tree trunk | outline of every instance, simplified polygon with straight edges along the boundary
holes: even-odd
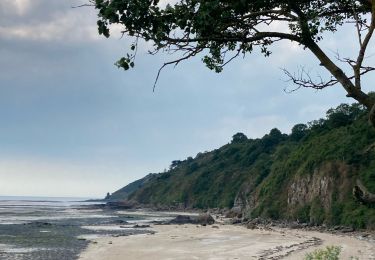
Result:
[[[370,110],[369,109],[369,114],[368,118],[369,116],[368,120],[369,118],[369,122],[375,129],[375,105],[374,104]]]
[[[361,202],[365,204],[374,204],[375,202],[375,194],[370,193],[362,183],[360,180],[357,180],[357,182],[353,189],[353,194],[356,199]]]

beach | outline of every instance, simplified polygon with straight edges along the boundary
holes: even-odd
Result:
[[[249,259],[303,259],[306,253],[329,245],[342,246],[341,259],[351,259],[350,257],[367,260],[375,259],[375,242],[348,235],[337,235],[312,231],[293,229],[248,229],[244,226],[219,224],[210,226],[204,226],[189,224],[184,225],[151,225],[150,229],[156,234],[146,234],[123,237],[103,237],[92,240],[87,249],[81,253],[79,260],[147,260],[151,259],[160,260],[185,260],[198,259],[223,260],[236,259],[240,260]]]
[[[0,259],[9,260],[70,260],[74,259],[87,260],[183,260],[200,259],[204,260],[245,259],[303,259],[305,254],[319,248],[323,248],[329,245],[342,246],[341,259],[351,259],[352,255],[356,259],[375,260],[375,234],[370,232],[355,232],[331,234],[315,231],[309,231],[305,228],[283,228],[272,223],[255,225],[233,224],[233,219],[227,218],[220,215],[215,216],[215,223],[211,225],[207,224],[210,219],[201,216],[212,217],[211,215],[194,212],[183,212],[139,210],[121,210],[108,208],[103,205],[79,201],[58,200],[54,201],[40,200],[8,200],[0,200]],[[201,219],[199,223],[192,221]]]

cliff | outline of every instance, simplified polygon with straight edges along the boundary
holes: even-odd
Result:
[[[210,152],[200,153],[194,158],[190,157],[182,161],[173,161],[169,170],[164,173],[154,174],[151,178],[134,188],[134,183],[125,187],[128,191],[125,196],[117,196],[120,192],[115,192],[117,199],[124,199],[139,203],[161,207],[194,208],[224,208],[231,209],[247,218],[259,217],[295,221],[312,224],[341,225],[363,228],[375,229],[375,205],[360,202],[353,195],[353,189],[358,179],[370,192],[375,193],[375,130],[367,123],[364,110],[358,104],[350,105],[343,104],[336,108],[328,110],[326,118],[294,126],[290,135],[282,134],[278,129],[272,129],[270,133],[259,139],[249,139],[243,134],[237,133],[229,144]]]

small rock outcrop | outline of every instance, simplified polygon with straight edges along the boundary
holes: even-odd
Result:
[[[193,219],[189,216],[183,215],[179,215],[177,216],[173,219],[166,223],[169,224],[175,224],[179,225],[186,224],[193,224],[195,223]]]
[[[215,223],[215,221],[213,217],[209,214],[201,214],[197,217],[196,222],[197,220],[197,224],[206,225],[211,225]]]
[[[175,224],[179,225],[186,224],[192,224],[207,225],[211,225],[215,223],[215,221],[213,217],[209,214],[199,214],[201,215],[192,217],[194,216],[179,215],[175,218],[166,223],[169,224]]]

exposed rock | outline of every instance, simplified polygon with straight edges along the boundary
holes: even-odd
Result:
[[[344,172],[348,172],[348,166],[337,163],[328,163],[316,169],[315,169],[313,173],[302,177],[296,177],[289,186],[288,191],[287,199],[288,207],[292,208],[296,206],[305,205],[308,203],[312,202],[315,198],[319,198],[323,205],[327,208],[331,207],[332,199],[332,195],[334,183],[334,177],[329,175],[335,172],[339,171]]]
[[[52,226],[52,224],[47,222],[34,221],[36,222],[32,222],[24,224],[24,225],[28,224],[26,225],[31,225],[39,227],[43,227]]]
[[[238,224],[242,223],[242,220],[238,218],[235,218],[231,220],[230,223],[233,224]]]
[[[354,229],[349,227],[347,227],[340,230],[342,233],[347,233],[354,232]]]
[[[193,224],[197,223],[189,216],[183,215],[179,215],[177,216],[173,219],[166,223],[169,224],[176,224],[180,225],[185,224]]]
[[[215,222],[214,218],[209,214],[200,214],[197,218],[196,220],[198,224],[204,225],[202,224],[211,225],[215,223]]]
[[[137,224],[132,227],[134,228],[148,228],[151,226],[149,225],[141,225]]]
[[[253,223],[247,223],[246,226],[247,229],[255,229],[258,227]]]
[[[115,201],[111,202],[108,202],[105,204],[105,208],[113,209],[117,210],[128,209],[132,209],[137,208],[138,205],[136,203],[128,201]]]
[[[179,215],[175,218],[166,223],[169,224],[179,224],[177,225],[186,224],[194,224],[207,225],[211,225],[215,223],[215,221],[213,217],[209,214],[201,214],[197,217],[193,217],[184,215]]]

